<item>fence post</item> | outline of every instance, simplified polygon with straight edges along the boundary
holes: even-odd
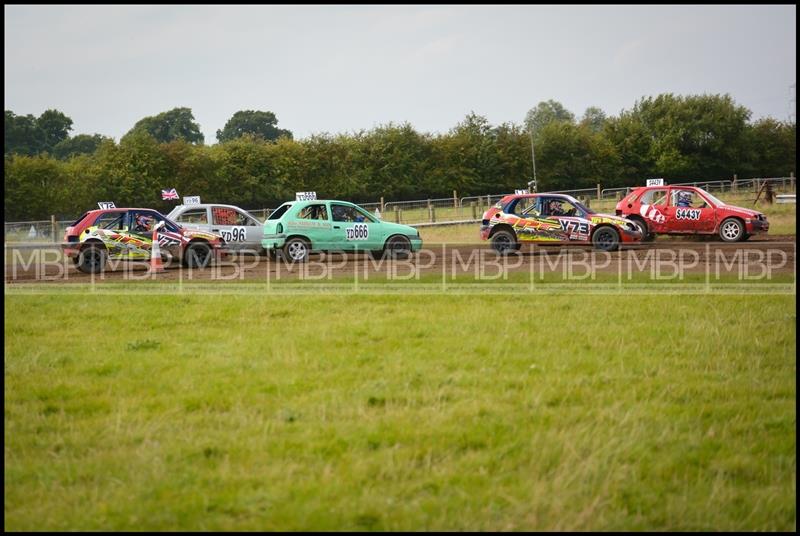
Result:
[[[472,219],[475,220],[477,219],[477,206],[476,202],[472,202],[470,203],[472,215]]]
[[[453,196],[454,208],[458,209],[458,201],[457,192],[454,188],[453,192]]]
[[[400,222],[400,211],[397,205],[393,206],[394,210],[395,222],[399,224]]]
[[[597,199],[598,201],[601,200],[601,185],[599,182],[597,185]],[[588,197],[587,198],[588,200]]]
[[[380,202],[380,207],[381,213],[384,213],[385,211],[384,197],[382,196],[381,195]]]
[[[734,174],[733,176],[733,180],[731,184],[731,190],[732,192],[736,192],[737,190],[737,174]]]
[[[51,215],[51,229],[53,242],[56,243],[58,242],[57,231],[57,225],[55,215]]]
[[[487,199],[487,208],[490,208],[491,206],[491,199],[490,195],[487,194],[486,201]]]
[[[431,223],[435,222],[435,209],[433,205],[429,204],[428,208],[429,210],[429,219]]]

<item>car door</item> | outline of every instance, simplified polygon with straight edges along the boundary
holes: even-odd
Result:
[[[670,232],[672,221],[668,216],[670,211],[667,202],[669,197],[667,188],[655,188],[644,191],[634,206],[637,210],[638,214],[644,218],[651,233],[665,233]]]
[[[221,235],[228,248],[240,250],[245,249],[256,251],[261,251],[261,242],[262,225],[258,220],[241,210],[234,207],[213,205],[210,207],[211,213],[211,232]]]
[[[695,190],[695,201],[694,206],[699,212],[696,220],[694,220],[695,232],[703,234],[715,232],[717,220],[716,209],[713,204],[702,195],[702,190]]]
[[[708,219],[709,213],[713,219],[713,209],[699,209],[700,203],[696,194],[692,189],[678,187],[670,188],[669,203],[666,211],[667,223],[670,232],[681,234],[693,234],[698,232],[699,228],[698,222],[699,222],[704,210]],[[680,198],[687,196],[691,199],[688,203],[682,203]]]
[[[332,238],[335,249],[344,251],[361,250],[375,250],[382,249],[386,238],[384,228],[378,220],[362,209],[350,203],[338,202],[330,202],[330,208],[332,228]]]

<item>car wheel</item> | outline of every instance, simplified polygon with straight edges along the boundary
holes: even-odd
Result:
[[[310,247],[307,241],[301,238],[292,238],[284,244],[283,254],[286,259],[291,262],[304,262],[308,259]]]
[[[742,239],[742,241],[747,241],[753,235],[745,233],[744,232]]]
[[[642,234],[642,242],[648,242],[654,240],[654,234],[650,232],[646,223],[643,219],[639,218],[632,218],[633,223],[637,226]]]
[[[722,240],[726,242],[735,242],[743,239],[744,234],[744,226],[741,221],[735,218],[728,218],[721,223],[719,230],[719,235]]]
[[[398,259],[407,259],[411,255],[412,249],[410,240],[405,236],[393,236],[387,241],[381,254],[381,258]]]
[[[592,242],[595,248],[604,251],[616,251],[619,247],[620,239],[618,231],[612,227],[605,225],[595,230],[592,236]]]
[[[491,246],[498,254],[505,255],[513,252],[519,249],[520,244],[518,244],[515,236],[512,232],[505,230],[499,230],[492,235],[491,240]]]
[[[184,260],[184,265],[188,268],[205,268],[210,263],[212,255],[211,248],[206,244],[201,242],[199,243],[190,244],[185,251]]]
[[[101,272],[106,263],[107,253],[105,247],[95,244],[89,244],[82,248],[75,262],[77,269],[83,273],[92,274]]]

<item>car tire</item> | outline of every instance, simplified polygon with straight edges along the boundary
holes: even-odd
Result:
[[[498,254],[507,255],[512,253],[520,249],[520,245],[517,241],[516,236],[511,231],[505,230],[497,230],[491,237],[491,246]]]
[[[183,261],[185,267],[193,269],[196,268],[204,268],[208,266],[211,260],[212,255],[212,251],[209,245],[203,242],[199,242],[195,243],[189,244],[185,251]]]
[[[619,232],[614,228],[607,225],[603,225],[595,230],[592,236],[592,244],[597,249],[610,252],[615,251],[619,248],[620,240]]]
[[[744,235],[743,233],[742,241],[747,241],[753,235],[749,234],[745,233]]]
[[[288,240],[285,244],[283,250],[283,257],[289,262],[295,263],[296,262],[306,262],[308,259],[310,251],[310,245],[305,239],[296,237]]]
[[[105,266],[107,258],[107,252],[104,246],[97,244],[88,244],[81,249],[75,263],[78,270],[84,273],[91,274],[95,274],[101,272]]]
[[[720,224],[719,233],[720,238],[725,242],[736,242],[742,240],[745,235],[745,231],[744,224],[738,218],[727,218]]]
[[[648,242],[654,240],[654,234],[650,232],[646,222],[642,219],[637,217],[631,219],[634,223],[639,229],[642,234],[642,242]]]
[[[389,238],[384,246],[383,250],[379,252],[380,258],[385,259],[408,259],[412,252],[412,248],[411,241],[405,236],[397,235]]]

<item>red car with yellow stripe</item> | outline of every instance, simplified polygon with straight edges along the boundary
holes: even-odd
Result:
[[[72,258],[78,270],[87,273],[99,273],[108,260],[146,260],[150,258],[155,233],[162,256],[180,260],[185,267],[206,267],[213,258],[220,258],[224,253],[224,242],[220,236],[208,232],[186,229],[151,208],[115,208],[88,211],[66,229],[63,245],[65,256]]]

